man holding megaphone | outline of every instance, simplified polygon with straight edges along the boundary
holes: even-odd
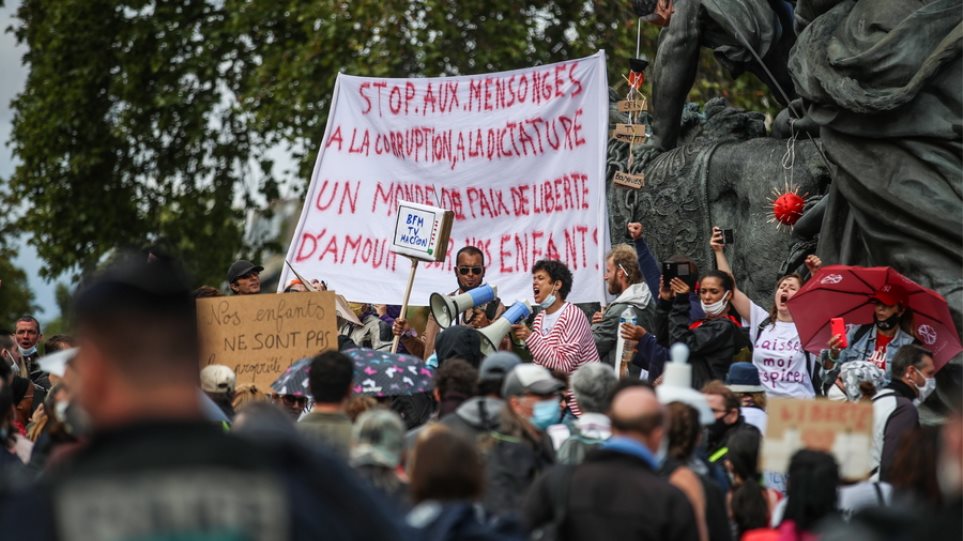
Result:
[[[447,296],[450,297],[466,294],[483,285],[485,273],[485,261],[483,252],[474,246],[465,246],[457,252],[455,270],[458,289]],[[401,336],[401,341],[405,348],[413,355],[428,359],[434,351],[435,341],[442,328],[434,315],[430,315],[423,335],[419,336],[403,317],[396,319],[392,327],[393,334]],[[470,326],[476,329],[485,328],[498,318],[506,309],[496,296],[494,299],[486,303],[474,306],[457,315],[445,324]]]

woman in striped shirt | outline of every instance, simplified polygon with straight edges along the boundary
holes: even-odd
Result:
[[[587,316],[580,308],[564,300],[571,290],[573,279],[571,271],[561,262],[556,260],[539,260],[533,267],[533,291],[536,303],[543,308],[535,318],[532,330],[522,324],[513,326],[515,337],[525,343],[532,355],[533,362],[543,366],[554,372],[570,374],[583,364],[600,361]]]

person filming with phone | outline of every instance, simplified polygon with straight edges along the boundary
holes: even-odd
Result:
[[[731,302],[735,288],[733,278],[726,272],[714,270],[706,273],[699,282],[699,295],[701,307],[705,314],[704,318],[690,322],[689,294],[692,287],[679,276],[672,277],[668,284],[674,296],[668,320],[669,343],[681,342],[687,345],[690,351],[689,361],[692,366],[692,387],[696,389],[713,380],[724,380],[735,355],[743,348],[753,348],[742,328],[740,321],[733,315],[735,311]]]
[[[884,371],[888,383],[892,378],[892,360],[901,348],[916,341],[914,335],[907,329],[912,329],[912,312],[906,308],[905,294],[898,284],[886,284],[876,291],[871,300],[874,305],[874,323],[862,325],[845,325],[845,335],[841,332],[834,332],[828,343],[828,348],[821,352],[820,359],[824,368],[837,374],[839,366],[847,362],[858,360],[868,360]]]
[[[793,273],[780,277],[776,282],[772,308],[768,311],[757,305],[744,293],[736,287],[732,293],[732,305],[740,317],[749,324],[749,335],[753,345],[752,363],[758,368],[761,382],[767,395],[796,398],[812,398],[817,392],[818,376],[815,372],[815,361],[803,350],[792,316],[788,308],[788,301],[802,288],[802,276]],[[725,247],[733,243],[732,231],[713,227],[710,246],[714,253],[718,270],[733,274],[725,253]],[[816,272],[823,263],[816,255],[811,255],[804,261],[811,274]]]

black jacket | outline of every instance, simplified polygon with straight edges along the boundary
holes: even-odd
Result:
[[[641,458],[613,450],[599,449],[589,454],[583,464],[574,467],[569,480],[563,521],[558,530],[566,541],[624,540],[645,541],[697,541],[698,533],[693,510],[685,495],[662,478]],[[551,475],[544,475],[534,483],[525,501],[524,512],[526,524],[533,528],[541,526],[554,520],[555,496]]]
[[[669,344],[680,342],[689,346],[689,362],[692,366],[692,387],[698,390],[706,383],[712,380],[725,380],[729,367],[733,361],[733,357],[743,348],[748,347],[751,351],[752,345],[743,329],[728,318],[719,318],[705,319],[696,329],[690,329],[690,305],[688,297],[677,297],[673,302],[668,324]]]
[[[326,455],[316,454],[296,440],[256,442],[223,432],[217,425],[158,421],[95,434],[88,446],[33,487],[0,500],[0,529],[4,539],[41,540],[167,538],[172,534],[202,538],[228,537],[239,531],[253,539],[304,540],[312,539],[351,540],[407,539],[407,532],[396,516],[342,464]]]
[[[486,491],[483,502],[486,510],[492,514],[509,516],[517,513],[528,489],[538,476],[555,463],[555,453],[548,436],[542,433],[540,441],[533,441],[510,416],[507,412],[503,412],[499,430],[485,437],[481,444],[487,455],[487,476]]]

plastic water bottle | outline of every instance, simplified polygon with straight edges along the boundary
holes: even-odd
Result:
[[[627,340],[622,337],[622,333],[623,325],[627,323],[637,326],[637,318],[634,311],[630,305],[621,314],[619,320],[619,325],[617,331],[617,340],[615,360],[615,369],[617,374],[620,379],[626,377],[628,373],[628,368],[631,362],[637,342],[634,340]]]

